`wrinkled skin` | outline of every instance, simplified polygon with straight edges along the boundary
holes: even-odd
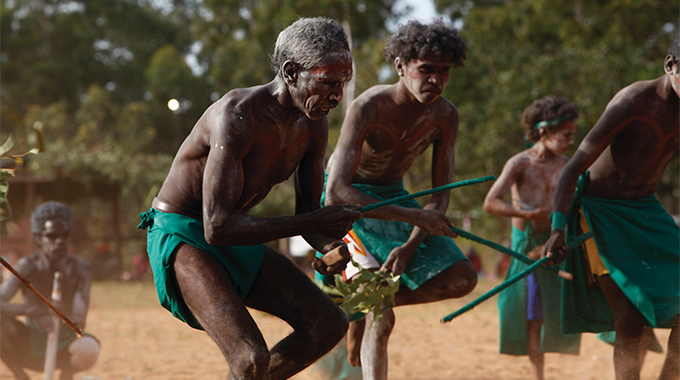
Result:
[[[351,187],[352,183],[387,185],[400,181],[413,163],[429,146],[433,145],[432,187],[441,186],[450,183],[453,174],[455,150],[458,128],[458,113],[454,105],[440,96],[448,80],[451,62],[436,56],[429,56],[408,62],[397,59],[395,65],[400,79],[396,84],[375,86],[366,91],[351,104],[343,124],[339,140],[327,167],[326,205],[351,203],[366,205],[379,201]],[[429,234],[456,237],[450,228],[453,224],[445,214],[448,204],[449,192],[434,194],[422,210],[406,208],[397,205],[387,206],[364,213],[364,217],[379,219],[398,220],[414,225],[413,232],[403,245],[394,249],[383,264],[381,270],[399,274],[403,272],[418,246]],[[395,321],[393,312],[387,312],[372,329],[370,323],[356,322],[352,324],[348,337],[349,362],[353,365],[362,365],[364,379],[387,379],[387,343]],[[396,294],[396,306],[424,303],[465,296],[475,287],[477,280],[476,272],[468,261],[461,261],[448,268],[413,291],[403,287]]]
[[[531,223],[533,230],[538,233],[550,231],[549,215],[552,210],[553,197],[559,176],[568,159],[564,154],[568,151],[574,141],[573,137],[576,130],[575,119],[564,121],[551,130],[546,127],[539,128],[539,139],[531,148],[517,154],[508,160],[498,178],[493,184],[484,201],[485,211],[498,216],[512,218],[512,225],[523,232],[527,227],[527,223]],[[544,380],[544,354],[540,352],[540,335],[543,321],[528,321],[527,351],[533,371],[535,380]],[[527,256],[534,260],[540,258],[542,247],[535,247]],[[502,199],[510,191],[512,198],[510,203]]]
[[[266,85],[232,91],[209,107],[179,149],[169,173],[157,197],[188,215],[202,215],[206,241],[216,245],[252,245],[301,234],[313,248],[324,253],[337,249],[342,258],[331,265],[314,265],[324,274],[341,273],[349,259],[347,248],[341,239],[361,215],[357,206],[339,205],[321,208],[319,203],[323,185],[323,160],[329,133],[325,115],[342,100],[344,83],[352,77],[352,60],[348,51],[326,55],[324,65],[307,70],[290,61],[283,63],[283,74]],[[286,379],[308,366],[333,347],[345,334],[348,325],[345,315],[310,280],[286,258],[265,246],[264,262],[246,299],[240,299],[225,270],[210,256],[190,245],[182,244],[176,249],[173,266],[182,296],[192,313],[220,348],[229,365],[229,379]],[[274,185],[288,179],[293,174],[296,181],[295,215],[266,218],[251,216],[246,213],[264,198]],[[267,312],[288,322],[296,330],[269,350],[258,328],[245,307]]]
[[[62,288],[62,300],[58,307],[69,319],[84,329],[89,303],[91,280],[89,266],[85,261],[68,254],[70,230],[68,224],[62,220],[47,220],[41,233],[33,237],[38,250],[35,254],[20,259],[14,269],[33,285],[40,293],[49,297],[52,291],[53,281],[55,270],[63,273]],[[48,333],[54,329],[53,312],[15,276],[11,275],[1,284],[0,293],[0,357],[17,379],[22,380],[29,378],[24,369],[43,371],[45,358],[32,357],[29,337],[30,333],[29,325],[33,325],[37,330]],[[71,365],[69,349],[63,349],[58,352],[56,366],[60,371],[60,380],[70,380],[78,370]],[[23,303],[9,303],[19,290],[23,295]],[[27,325],[15,318],[22,315],[26,316]]]
[[[622,200],[640,198],[654,193],[657,183],[680,144],[679,104],[680,82],[678,63],[669,55],[664,62],[665,75],[654,80],[636,82],[618,92],[565,167],[559,179],[554,199],[554,209],[565,214],[572,203],[578,178],[584,171],[589,170],[591,180],[585,193],[590,196]],[[641,363],[639,342],[643,331],[643,317],[608,275],[598,277],[598,282],[612,309],[615,319],[616,339],[614,353],[614,361],[617,380],[639,379]],[[680,343],[677,318],[670,335],[668,353],[660,379],[677,379],[679,375]],[[565,243],[565,233],[556,228],[544,248],[543,255],[548,255],[558,262],[563,261],[568,253]]]

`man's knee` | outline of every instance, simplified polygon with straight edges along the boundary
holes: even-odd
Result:
[[[383,314],[380,318],[374,325],[373,322],[373,313],[368,314],[367,318],[369,319],[368,324],[368,328],[373,329],[378,336],[389,336],[394,328],[396,322],[396,318],[393,310],[390,310]]]
[[[9,365],[16,365],[20,366],[19,359],[28,354],[29,349],[27,345],[29,341],[29,335],[28,328],[22,322],[10,317],[0,317],[0,358]],[[14,363],[7,363],[8,360]]]
[[[250,347],[250,348],[241,352],[236,359],[229,362],[230,370],[234,378],[243,379],[263,379],[268,371],[270,360],[270,351],[265,347]]]
[[[77,371],[82,371],[93,367],[97,361],[100,350],[100,344],[96,339],[90,336],[85,336],[76,340],[69,345],[68,349],[70,356],[70,365]]]
[[[459,261],[451,267],[450,273],[451,275],[451,280],[448,285],[448,289],[451,293],[452,297],[462,297],[468,294],[476,287],[478,279],[477,273],[472,265],[469,261]]]
[[[640,339],[644,331],[644,318],[638,310],[633,308],[624,308],[615,313],[615,324],[617,337],[620,337],[626,339]]]
[[[322,349],[332,349],[347,333],[349,326],[349,322],[345,314],[338,308],[336,306],[333,310],[328,312],[321,322],[315,323],[309,332],[314,343],[314,344]]]

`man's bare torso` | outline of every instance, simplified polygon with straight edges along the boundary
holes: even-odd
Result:
[[[371,110],[362,112],[365,121],[361,128],[358,148],[360,156],[360,160],[354,176],[352,182],[379,185],[385,185],[392,184],[400,180],[416,159],[436,140],[447,141],[448,135],[457,131],[450,131],[447,120],[454,112],[457,117],[457,112],[452,104],[442,97],[432,104],[416,104],[412,106],[398,106],[385,90],[385,86],[376,86],[355,101],[362,101],[373,106]]]
[[[77,294],[89,288],[90,281],[89,266],[84,260],[71,255],[66,255],[57,269],[62,272],[62,299],[59,307],[69,318],[74,319],[74,303],[76,298],[85,299],[90,295]],[[43,295],[51,295],[55,269],[50,267],[48,261],[43,257],[37,253],[23,258],[19,265],[27,280]],[[20,286],[24,301],[26,305],[48,309],[42,300],[37,297],[31,290],[24,286]],[[85,320],[74,320],[83,328],[85,323]]]
[[[613,131],[616,135],[608,146],[589,169],[591,181],[586,192],[589,196],[617,199],[637,199],[653,193],[659,179],[680,145],[679,128],[679,109],[678,102],[671,102],[671,107],[657,95],[658,79],[653,81],[638,82],[620,92],[611,102],[610,106],[622,105],[622,118],[618,128]]]
[[[540,158],[533,150],[526,150],[511,158],[511,164],[515,166],[517,171],[516,179],[511,188],[512,203],[515,208],[532,211],[541,208],[545,210],[553,210],[553,198],[561,171],[568,161],[568,156],[552,156],[548,158]],[[549,231],[551,226],[547,223],[539,223],[533,222],[535,232]],[[512,223],[516,227],[524,231],[527,220],[523,218],[513,218]]]
[[[208,156],[213,149],[238,149],[242,168],[243,186],[238,200],[234,206],[234,212],[245,213],[264,199],[273,186],[284,181],[292,175],[305,155],[317,144],[326,144],[327,134],[321,120],[313,121],[303,115],[284,123],[274,98],[265,90],[264,85],[252,88],[242,89],[232,91],[208,108],[180,148],[167,177],[159,193],[158,198],[178,208],[197,214],[201,214],[203,186],[209,186],[211,178],[204,178],[205,168]],[[211,135],[217,133],[227,133],[227,144],[210,145]],[[226,128],[219,128],[225,123],[229,123]]]

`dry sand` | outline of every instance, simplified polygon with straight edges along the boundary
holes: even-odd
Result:
[[[78,374],[77,379],[98,380],[162,380],[225,379],[228,367],[217,347],[204,332],[195,330],[175,319],[158,304],[152,284],[96,283],[93,288],[92,303],[87,329],[102,341],[102,350],[98,363],[91,369]],[[498,284],[498,280],[481,279],[477,289],[470,295],[462,299],[396,309],[397,323],[392,334],[389,347],[389,380],[431,380],[450,379],[473,380],[512,380],[531,379],[531,372],[527,357],[515,357],[498,354],[498,316],[495,297],[449,323],[443,324],[438,320],[456,310]],[[614,379],[612,360],[612,347],[596,339],[595,334],[583,334],[580,356],[546,354],[546,379],[601,380]],[[253,311],[253,315],[270,347],[291,331],[289,326],[272,316]],[[642,379],[657,379],[665,354],[649,352],[644,366]],[[318,366],[309,368],[292,378],[298,380],[325,380],[325,376]],[[665,351],[670,330],[656,329],[656,333]],[[11,375],[4,365],[0,365],[0,379],[12,379]],[[30,372],[31,380],[43,379],[43,374]]]

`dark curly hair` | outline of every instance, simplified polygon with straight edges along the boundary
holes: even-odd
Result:
[[[398,31],[388,39],[383,50],[383,55],[388,61],[392,62],[398,57],[406,63],[414,59],[421,59],[428,55],[433,55],[449,59],[454,67],[464,67],[463,61],[466,57],[467,45],[458,34],[457,29],[447,26],[440,17],[428,25],[412,20],[405,25],[400,25]]]
[[[525,131],[526,139],[531,142],[538,141],[540,137],[538,129],[534,128],[536,124],[543,121],[553,121],[563,117],[568,117],[564,120],[579,118],[579,109],[577,105],[559,97],[550,95],[535,101],[522,112],[521,125]],[[557,124],[552,126],[546,126],[550,131],[556,131]]]
[[[31,222],[31,230],[34,236],[40,235],[43,231],[45,227],[45,223],[49,220],[63,220],[67,225],[70,231],[72,228],[72,215],[70,209],[62,203],[54,201],[48,201],[38,206],[31,215],[30,224]]]

